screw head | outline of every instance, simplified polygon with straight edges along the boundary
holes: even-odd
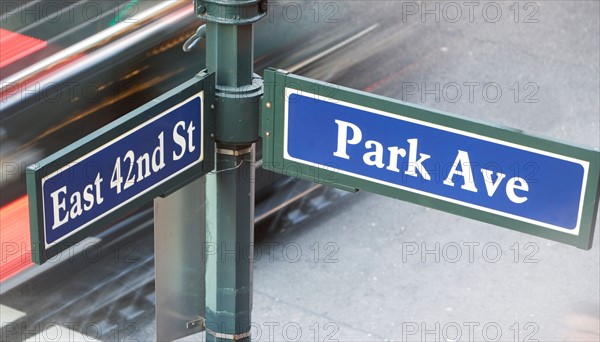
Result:
[[[265,106],[266,104],[266,108],[270,109],[272,105],[271,104],[270,102],[266,102]]]
[[[270,133],[271,132],[267,131],[266,130],[265,135],[268,139],[270,137]]]

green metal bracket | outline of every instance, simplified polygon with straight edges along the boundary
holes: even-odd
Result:
[[[261,77],[253,73],[252,83],[245,86],[235,87],[216,84],[216,104],[219,115],[217,120],[216,133],[217,141],[229,144],[245,144],[252,143],[258,140],[259,103],[263,93],[262,87],[263,83]]]

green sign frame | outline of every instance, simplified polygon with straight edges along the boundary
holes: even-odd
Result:
[[[132,210],[151,202],[154,198],[168,195],[214,169],[214,134],[215,126],[214,103],[214,74],[209,74],[203,71],[191,79],[92,133],[27,168],[26,179],[29,207],[32,254],[32,259],[36,264],[41,264],[87,237],[92,236],[100,230]],[[201,117],[202,121],[204,150],[202,160],[190,167],[183,170],[167,180],[161,181],[150,189],[110,211],[104,216],[69,235],[54,244],[48,246],[45,241],[43,202],[43,178],[69,167],[76,161],[122,136],[140,127],[154,118],[161,115],[200,93],[203,94],[202,107],[203,113]]]
[[[291,74],[284,70],[270,69],[265,71],[264,79],[265,91],[261,108],[261,133],[263,144],[263,168],[279,173],[350,191],[364,190],[477,220],[570,245],[586,250],[591,249],[598,208],[600,189],[600,151],[544,138],[513,129],[465,118],[435,110],[428,109],[396,100]],[[324,98],[360,106],[461,131],[495,139],[589,163],[581,212],[581,221],[579,231],[576,235],[546,228],[539,225],[492,213],[374,182],[329,168],[301,163],[285,157],[285,132],[286,90],[317,99]]]

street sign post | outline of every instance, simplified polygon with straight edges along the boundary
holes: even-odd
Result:
[[[206,176],[206,245],[212,247],[206,254],[205,340],[217,342],[235,341],[244,342],[251,340],[252,280],[254,234],[255,166],[255,144],[259,138],[259,111],[263,80],[253,72],[254,23],[266,15],[267,2],[259,0],[194,0],[196,14],[206,21],[206,66],[208,71],[215,73],[216,122],[215,127],[215,171]]]
[[[202,73],[185,83],[39,162],[27,169],[27,183],[29,198],[32,247],[32,257],[35,263],[41,263],[77,242],[90,235],[100,227],[133,209],[151,201],[153,198],[167,194],[205,174],[213,168],[213,142],[207,133],[213,130],[213,121],[207,104],[213,96],[208,86],[212,85],[213,75]]]
[[[591,248],[594,227],[598,206],[600,169],[600,152],[545,139],[507,128],[495,126],[412,105],[398,101],[289,74],[284,71],[268,70],[265,74],[265,95],[263,101],[262,133],[263,139],[263,167],[284,174],[350,190],[359,189],[392,197],[587,249]]]

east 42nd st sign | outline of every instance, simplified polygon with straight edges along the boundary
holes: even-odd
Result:
[[[268,70],[265,76],[265,97],[263,103],[263,166],[276,172],[346,189],[360,189],[385,195],[573,245],[583,249],[590,249],[598,204],[600,154],[596,151],[561,143],[522,133],[512,129],[495,126],[419,107],[398,101],[289,74],[283,71]]]
[[[149,202],[154,198],[168,193],[203,175],[213,168],[213,143],[204,132],[210,131],[213,120],[207,114],[207,104],[213,98],[208,86],[212,76],[203,74],[190,80],[152,101],[28,168],[27,173],[33,257],[34,261],[41,263],[84,238],[133,209]]]

